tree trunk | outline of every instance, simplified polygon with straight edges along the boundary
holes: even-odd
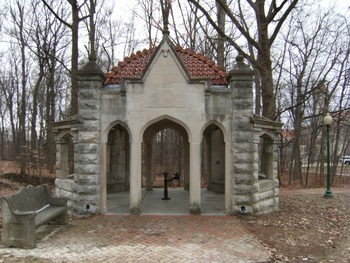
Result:
[[[26,145],[26,125],[25,121],[26,117],[26,84],[27,80],[26,65],[26,41],[24,35],[23,7],[20,6],[19,2],[17,2],[18,10],[20,15],[18,23],[20,52],[21,54],[21,95],[20,102],[19,125],[19,146],[21,147],[20,152],[20,173],[25,175],[26,161],[26,154],[27,150]]]
[[[218,34],[217,47],[217,63],[220,67],[225,68],[225,43],[224,38],[222,35]],[[217,20],[218,26],[224,33],[225,31],[225,17],[226,15],[224,10],[218,2],[216,2],[217,14]],[[223,1],[226,2],[226,0]]]
[[[261,89],[263,106],[262,107],[262,115],[272,120],[275,120],[276,110],[274,90],[273,85],[272,66],[270,50],[271,46],[269,38],[268,29],[268,21],[267,21],[264,9],[265,1],[256,1],[255,6],[257,26],[258,28],[258,41],[260,48],[258,51],[257,59],[260,65],[260,69],[259,69],[261,80]]]
[[[266,65],[267,69],[262,72],[260,70],[261,84],[261,91],[263,104],[262,109],[262,115],[267,118],[268,118],[274,121],[276,112],[275,97],[273,87],[273,80],[272,76],[271,63],[270,59],[264,58],[270,61],[263,62],[267,64]]]
[[[339,113],[338,117],[336,121],[337,125],[336,123],[335,141],[333,151],[332,174],[332,181],[333,181],[336,174],[336,172],[338,164],[338,152],[340,137],[341,133],[343,128],[344,122],[342,114],[343,110],[343,101],[345,96],[347,84],[347,79],[345,79],[343,86],[342,84],[342,89],[339,104]]]
[[[47,152],[47,166],[50,172],[52,172],[55,164],[55,152],[56,152],[54,140],[54,136],[52,126],[52,124],[55,120],[55,67],[56,63],[54,55],[52,55],[48,62],[50,63],[48,69],[49,67],[46,86],[47,86],[46,99],[46,114],[45,112],[46,118],[46,133],[47,139],[46,137],[47,148],[46,146]],[[53,47],[52,54],[56,54],[55,53],[55,47]]]
[[[44,76],[43,67],[42,65],[39,65],[39,70],[38,77],[34,86],[33,94],[32,98],[33,102],[31,103],[33,104],[31,118],[31,147],[32,149],[36,149],[37,143],[37,134],[36,125],[38,113],[38,98],[39,88],[41,84],[42,80]]]
[[[70,113],[72,115],[74,115],[78,113],[78,82],[76,74],[77,74],[78,68],[78,61],[79,55],[78,44],[78,40],[79,18],[79,9],[78,4],[76,0],[72,1],[69,2],[71,2],[72,12],[72,22],[71,26],[72,36],[72,47],[71,68],[71,103],[70,108],[71,106]]]
[[[260,75],[258,70],[254,69],[254,75],[255,93],[255,114],[261,115],[261,82]]]

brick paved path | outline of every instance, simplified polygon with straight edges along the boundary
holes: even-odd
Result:
[[[113,216],[96,216],[86,219],[74,219],[66,226],[44,226],[39,229],[39,240],[35,249],[29,250],[0,247],[0,262],[153,262],[264,262],[270,257],[270,252],[266,249],[250,234],[246,231],[235,217],[229,216]]]

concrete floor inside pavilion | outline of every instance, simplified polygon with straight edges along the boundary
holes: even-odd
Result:
[[[168,188],[168,196],[171,200],[161,200],[164,196],[164,192],[163,188],[155,188],[151,191],[146,191],[142,188],[141,214],[146,215],[185,215],[189,214],[189,193],[182,188]],[[225,197],[224,193],[215,193],[201,188],[201,215],[224,215]],[[129,214],[129,205],[130,195],[129,191],[124,191],[126,192],[112,193],[108,194],[107,199],[107,214]]]

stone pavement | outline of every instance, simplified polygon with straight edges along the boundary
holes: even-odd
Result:
[[[271,254],[255,238],[245,230],[237,218],[230,216],[200,216],[190,215],[172,216],[150,215],[105,215],[81,219],[72,219],[67,226],[43,226],[38,229],[38,237],[37,248],[30,250],[0,247],[0,262],[128,262],[187,262],[264,262],[268,260]]]

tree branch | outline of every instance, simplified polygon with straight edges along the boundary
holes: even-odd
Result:
[[[299,0],[293,0],[291,4],[289,6],[285,12],[279,20],[277,26],[276,26],[272,35],[269,42],[270,47],[276,38],[284,22],[290,13],[295,7]]]
[[[253,66],[259,69],[263,69],[262,65],[255,59],[248,54],[233,40],[221,30],[218,26],[213,20],[208,13],[197,1],[193,0],[188,0],[188,2],[189,2],[196,6],[204,15],[207,19],[208,21],[221,36],[231,45],[244,57],[251,63],[253,64]],[[252,40],[252,45],[254,42],[256,46],[257,44],[256,40]],[[218,0],[216,1],[220,1],[222,0]]]
[[[58,20],[66,26],[70,28],[72,28],[72,25],[63,20],[51,7],[46,1],[47,0],[41,0],[43,3],[50,11]]]
[[[228,6],[224,1],[220,0],[216,0],[223,9],[227,15],[237,28],[247,40],[248,41],[256,48],[259,50],[260,48],[259,44],[255,41],[255,39],[250,36],[249,32],[245,30],[245,29],[241,24],[236,18]],[[192,0],[188,0],[192,2],[194,1]]]

